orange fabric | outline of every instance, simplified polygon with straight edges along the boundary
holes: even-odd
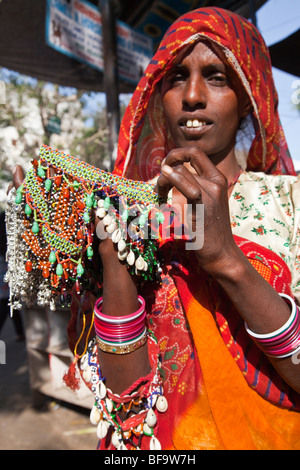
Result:
[[[201,396],[190,408],[181,421],[180,427],[174,430],[173,439],[177,446],[184,444],[183,448],[190,449],[186,431],[188,428],[196,436],[203,432],[203,423],[202,416],[198,416],[199,405],[206,408],[206,421],[205,432],[214,439],[213,444],[210,437],[205,448],[235,450],[276,449],[285,450],[300,449],[300,413],[276,407],[261,397],[249,387],[218,332],[215,322],[210,312],[199,304],[195,299],[191,299],[186,310],[201,366],[208,401]],[[208,420],[209,415],[208,404],[211,410],[211,416]]]

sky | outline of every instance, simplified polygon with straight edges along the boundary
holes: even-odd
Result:
[[[300,78],[273,68],[273,73],[275,84],[279,97],[279,113],[287,141],[289,148],[296,170],[300,172],[300,146],[299,142],[300,124],[300,111],[296,109],[293,100],[300,100]],[[258,10],[257,15],[257,25],[268,46],[274,44],[287,37],[298,29],[300,24],[300,0],[268,0],[265,5]],[[295,60],[300,60],[300,50],[295,52]]]

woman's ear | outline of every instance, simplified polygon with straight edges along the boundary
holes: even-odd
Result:
[[[249,113],[253,111],[253,107],[249,97],[245,93],[243,97],[243,103],[241,111],[241,117],[244,118],[248,116]]]

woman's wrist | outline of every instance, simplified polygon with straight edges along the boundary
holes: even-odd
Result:
[[[224,249],[219,257],[215,252],[204,260],[201,256],[201,252],[197,253],[197,258],[202,269],[208,274],[221,284],[225,282],[236,284],[243,278],[249,267],[248,262],[239,248],[235,245],[230,248]]]

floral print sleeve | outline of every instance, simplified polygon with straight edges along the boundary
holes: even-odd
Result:
[[[288,265],[292,274],[292,290],[300,305],[300,178],[295,176],[277,175],[267,175],[263,173],[243,172],[235,186],[229,201],[232,229],[234,234],[248,239],[266,247],[277,253]]]

